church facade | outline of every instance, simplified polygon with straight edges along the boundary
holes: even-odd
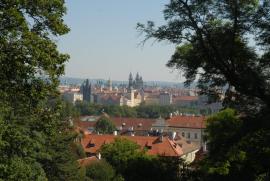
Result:
[[[143,87],[143,80],[142,76],[139,75],[139,73],[137,73],[135,79],[133,79],[133,77],[132,73],[129,74],[129,78],[128,81],[129,79],[128,89],[134,88],[132,89],[142,89]]]

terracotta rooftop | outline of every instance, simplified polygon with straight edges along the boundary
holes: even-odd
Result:
[[[115,125],[119,130],[120,126],[122,130],[127,130],[131,128],[135,131],[138,130],[136,131],[150,130],[153,123],[155,123],[156,120],[155,119],[137,118],[116,117],[115,117],[111,118],[109,118]],[[96,121],[82,121],[78,120],[77,122],[77,126],[83,129],[86,129],[90,127],[94,127],[96,123]]]
[[[199,142],[194,142],[194,141],[192,142],[183,137],[179,135],[178,134],[177,139],[174,140],[176,144],[177,143],[182,149],[184,154],[189,153],[193,151],[198,150],[200,149],[200,145]]]
[[[198,96],[180,96],[176,97],[173,97],[173,101],[175,102],[180,101],[197,101],[198,100]]]
[[[114,142],[115,138],[119,137],[121,138],[125,138],[134,142],[141,146],[141,149],[148,148],[147,154],[151,155],[170,156],[170,157],[183,155],[183,151],[182,151],[181,147],[167,137],[163,137],[162,140],[158,137],[142,136],[124,136],[104,135],[87,135],[82,139],[81,143],[86,153],[96,154],[99,150],[103,144],[106,144]]]
[[[90,156],[92,157],[88,157],[77,160],[80,166],[86,166],[92,164],[94,162],[98,161],[98,158],[95,156]]]
[[[122,127],[122,129],[127,129],[133,127],[133,130],[150,130],[153,123],[155,123],[156,120],[155,119],[137,118],[131,118],[113,117],[115,118],[111,118],[112,122],[114,123],[117,128]]]
[[[173,127],[190,128],[198,128],[196,129],[206,128],[206,117],[204,116],[195,116],[179,115],[180,116],[175,116],[167,120],[166,121],[169,127]]]

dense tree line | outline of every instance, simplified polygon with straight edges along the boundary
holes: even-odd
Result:
[[[170,0],[163,11],[166,24],[156,27],[154,22],[149,21],[145,24],[138,24],[138,30],[145,35],[145,40],[153,38],[159,41],[167,41],[177,45],[175,52],[171,57],[167,64],[168,67],[180,70],[186,78],[186,85],[188,85],[198,78],[198,87],[201,91],[201,94],[206,94],[214,100],[220,98],[222,90],[226,88],[225,96],[223,100],[223,104],[224,108],[234,108],[236,112],[226,110],[209,120],[208,131],[210,151],[204,162],[200,168],[203,174],[199,180],[269,180],[270,170],[270,121],[270,74],[269,70],[270,64],[270,0],[207,0],[203,1],[197,0]]]
[[[102,156],[114,169],[116,174],[121,176],[127,181],[135,181],[139,180],[144,181],[154,180],[159,181],[168,180],[173,181],[186,180],[189,178],[193,178],[192,173],[188,166],[179,158],[152,156],[146,154],[146,150],[141,150],[139,145],[134,142],[122,138],[118,138],[112,143],[103,145],[100,151]]]
[[[104,112],[111,116],[120,117],[131,117],[148,118],[152,118],[165,117],[163,118],[169,117],[170,113],[174,113],[176,112],[180,113],[193,114],[211,114],[211,111],[207,109],[198,110],[197,108],[187,107],[180,107],[172,105],[165,106],[155,105],[142,105],[134,107],[123,106],[113,105],[103,105],[95,104],[84,102],[76,102],[74,112],[78,111],[80,115],[100,115]]]

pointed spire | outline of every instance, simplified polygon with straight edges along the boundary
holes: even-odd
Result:
[[[133,77],[131,71],[129,75],[129,80],[133,80]]]
[[[138,81],[140,77],[138,71],[136,75],[136,80]]]

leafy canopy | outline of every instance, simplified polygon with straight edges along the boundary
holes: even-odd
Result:
[[[208,135],[210,150],[209,154],[202,166],[207,171],[201,178],[205,180],[244,180],[269,179],[269,170],[270,147],[269,143],[270,119],[270,64],[269,60],[270,56],[270,0],[265,0],[171,0],[165,7],[163,13],[166,24],[156,27],[154,23],[150,21],[145,24],[138,24],[137,29],[145,34],[145,40],[153,38],[159,41],[168,41],[178,46],[168,62],[167,66],[181,71],[186,79],[187,86],[198,78],[198,87],[202,94],[208,94],[214,101],[218,100],[222,101],[225,108],[233,108],[237,111],[227,110],[211,118],[208,126]]]
[[[116,138],[114,143],[107,144],[103,145],[100,150],[102,158],[103,158],[112,165],[117,173],[123,176],[126,181],[134,181],[139,180],[144,181],[151,180],[155,180],[159,181],[168,180],[172,181],[185,180],[192,177],[190,169],[181,159],[173,157],[174,158],[165,157],[151,156],[146,154],[146,149],[140,148],[140,146],[133,142],[124,138]]]
[[[113,122],[108,118],[105,116],[103,116],[96,122],[95,127],[95,132],[97,132],[103,134],[109,134],[113,133],[114,130],[115,132],[116,128]]]
[[[21,0],[1,0],[0,5],[0,114],[1,120],[0,135],[0,180],[76,180],[77,165],[70,150],[70,145],[75,137],[75,134],[71,134],[67,119],[61,117],[61,113],[62,105],[59,99],[57,89],[59,76],[64,73],[64,65],[70,56],[58,52],[55,38],[68,33],[69,29],[63,22],[63,17],[66,13],[66,9],[64,5],[64,0],[37,0],[33,1]]]

